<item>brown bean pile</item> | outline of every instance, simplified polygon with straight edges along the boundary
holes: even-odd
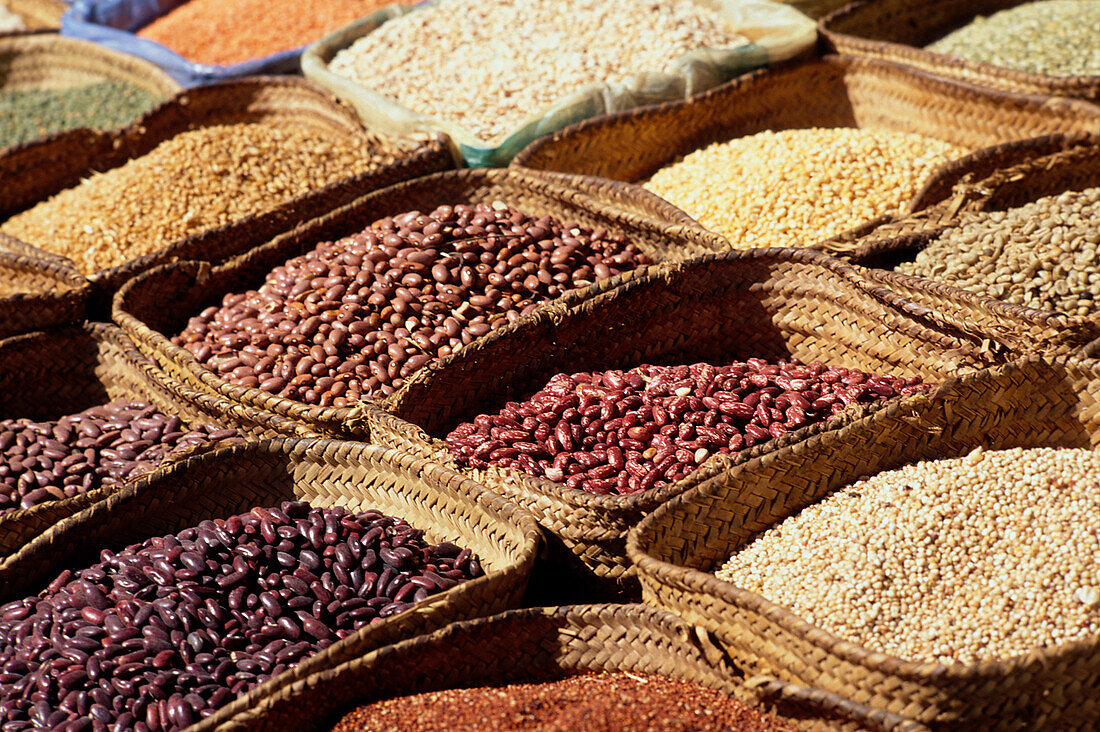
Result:
[[[225,519],[206,520],[175,535],[153,538],[118,551],[102,550],[100,562],[79,571],[64,570],[44,592],[0,606],[0,720],[5,730],[53,729],[178,730],[207,717],[233,699],[364,626],[408,609],[411,604],[483,573],[476,558],[453,543],[426,545],[420,530],[375,511],[353,514],[342,508],[311,508],[307,503],[285,502],[278,508],[260,508]]]
[[[148,403],[117,400],[48,422],[36,422],[26,419],[7,419],[0,421],[0,514],[84,493],[98,488],[118,485],[154,470],[166,459],[188,451],[201,444],[216,440],[240,441],[235,430],[201,425],[189,430],[177,416],[169,417]]]
[[[475,468],[508,467],[594,494],[630,494],[673,483],[691,472],[713,453],[729,454],[782,435],[786,431],[824,420],[851,404],[875,402],[928,388],[919,377],[901,378],[827,366],[817,361],[805,366],[796,361],[751,359],[721,367],[703,363],[675,366],[643,365],[630,370],[555,375],[542,390],[523,403],[508,402],[499,413],[478,415],[472,423],[461,424],[444,439],[447,447],[461,465]]]
[[[392,155],[366,138],[345,137],[265,123],[208,126],[184,132],[161,143],[154,150],[119,167],[97,174],[8,220],[0,228],[2,232],[53,253],[72,259],[83,274],[89,275],[160,250],[192,234],[258,214],[341,179],[391,161]]]
[[[427,214],[416,211],[382,219],[358,234],[321,245],[273,270],[259,289],[225,295],[220,306],[205,308],[173,341],[228,381],[315,405],[344,407],[359,399],[391,394],[422,366],[533,310],[538,303],[650,262],[634,245],[601,229],[592,231],[560,223],[549,216],[535,218],[501,204],[442,206]]]
[[[520,730],[527,732],[618,732],[624,729],[669,732],[761,732],[794,730],[791,726],[724,693],[691,683],[657,676],[619,672],[583,673],[555,681],[430,692],[382,701],[358,708],[341,719],[332,732],[378,732],[382,730],[443,730],[469,732]]]

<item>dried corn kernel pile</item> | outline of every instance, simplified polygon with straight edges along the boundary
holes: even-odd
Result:
[[[915,134],[856,128],[814,128],[764,132],[713,145],[690,154],[657,172],[644,186],[687,212],[706,227],[728,238],[736,249],[776,246],[805,246],[837,234],[883,214],[900,213],[935,169],[968,151],[945,142]]]
[[[972,663],[992,658],[1001,658],[1096,635],[1100,626],[1100,453],[1085,449],[1051,448],[1014,449],[995,451],[976,450],[965,457],[917,463],[871,477],[840,490],[767,531],[740,550],[717,572],[718,577],[761,595],[839,637],[907,660]]]

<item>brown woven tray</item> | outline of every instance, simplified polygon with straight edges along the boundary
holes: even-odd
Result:
[[[905,279],[913,293],[934,304],[931,308],[891,289],[892,276],[881,277],[810,250],[759,249],[704,257],[684,263],[654,267],[626,281],[610,281],[497,331],[419,372],[383,406],[393,415],[371,415],[373,439],[451,462],[441,440],[456,424],[498,409],[507,401],[525,399],[557,373],[632,367],[644,363],[724,362],[751,357],[787,357],[942,381],[960,372],[1004,361],[1037,346],[1068,354],[1096,337],[1096,330],[1060,317],[1026,310],[1015,314],[984,307],[989,301],[955,302],[950,288],[935,289],[918,280]],[[626,532],[644,516],[691,485],[726,470],[752,451],[736,456],[714,456],[681,482],[627,496],[596,496],[511,469],[482,470],[476,479],[533,512],[551,537],[552,568],[568,577],[569,586],[600,597],[617,592],[636,594],[637,586],[624,547]],[[853,418],[847,411],[810,431],[830,428]],[[783,438],[797,442],[805,433],[800,429]],[[769,452],[776,443],[769,442],[753,450]]]
[[[27,418],[40,421],[56,419],[115,399],[130,399],[150,402],[168,415],[177,415],[189,425],[207,424],[219,427],[235,427],[246,436],[249,432],[238,427],[231,415],[242,410],[218,398],[193,393],[191,389],[179,384],[166,385],[167,380],[152,361],[140,354],[126,336],[115,326],[100,322],[20,335],[0,342],[0,418]],[[119,488],[100,488],[83,494],[0,515],[0,557],[10,555],[22,545],[58,522],[77,513]],[[201,449],[212,449],[213,443]]]
[[[643,180],[680,157],[708,145],[769,130],[814,127],[866,127],[922,134],[976,150],[971,156],[983,160],[982,148],[1047,134],[1100,131],[1100,108],[1070,100],[1046,100],[997,92],[924,74],[916,70],[875,60],[833,56],[752,73],[685,101],[658,105],[583,122],[532,143],[514,159],[513,166],[542,171],[556,170],[633,182]],[[849,239],[865,234],[893,217],[883,215],[840,236]],[[926,199],[919,196],[909,204],[909,210]],[[821,249],[826,245],[805,242]]]
[[[28,30],[32,31],[59,30],[61,17],[68,7],[67,3],[62,0],[4,0],[4,5],[22,19]]]
[[[939,75],[1005,91],[1046,96],[1071,97],[1100,102],[1100,76],[1056,77],[970,61],[940,53],[924,50],[924,46],[969,23],[975,18],[1020,5],[1028,0],[930,0],[916,4],[906,0],[858,0],[820,19],[818,27],[824,46],[829,50],[857,57],[880,59],[900,63]]]
[[[752,536],[855,479],[916,461],[963,455],[979,445],[990,449],[1039,446],[1100,447],[1100,362],[1075,359],[1025,359],[947,382],[936,398],[891,406],[837,430],[743,463],[671,501],[643,520],[628,538],[627,551],[637,567],[647,602],[671,611],[711,632],[746,675],[759,674],[783,681],[815,686],[856,701],[940,729],[1095,729],[1100,715],[1100,637],[996,661],[972,665],[917,663],[874,652],[820,630],[784,608],[710,574]]]
[[[758,697],[744,687],[745,680],[706,636],[673,615],[644,605],[580,605],[513,610],[487,618],[455,623],[427,635],[403,641],[310,675],[298,684],[224,721],[221,729],[239,732],[276,729],[327,730],[345,712],[358,705],[393,697],[447,689],[550,681],[572,673],[606,671],[652,674],[695,683],[724,692],[748,704],[759,705]],[[835,698],[812,701],[817,713],[794,703],[781,704],[774,711],[784,720],[801,729],[859,729],[858,725],[840,722],[841,718],[874,717],[872,710]],[[830,701],[836,701],[834,715],[824,712]]]
[[[653,195],[616,182],[557,175],[533,178],[519,171],[482,169],[448,172],[397,185],[368,195],[340,209],[309,222],[232,261],[213,269],[195,262],[182,262],[152,271],[126,284],[115,300],[114,318],[141,348],[176,379],[240,403],[287,418],[325,435],[369,437],[365,414],[375,409],[367,402],[350,408],[315,407],[254,389],[231,385],[204,367],[187,351],[172,344],[168,338],[180,331],[189,317],[208,305],[220,303],[223,293],[257,287],[267,273],[287,260],[311,250],[321,241],[332,240],[360,231],[382,217],[412,210],[430,210],[440,205],[502,201],[535,216],[549,215],[592,228],[602,227],[627,237],[655,261],[674,260],[722,249],[717,237],[702,230],[685,214]],[[170,312],[161,306],[166,299],[175,304]]]
[[[76,322],[83,317],[89,289],[87,281],[70,266],[51,260],[44,260],[11,252],[0,252],[0,339],[27,332]]]
[[[1100,135],[1085,136],[1055,136],[1037,141],[1032,145],[1002,150],[983,166],[960,166],[936,183],[936,190],[927,190],[928,207],[910,216],[876,230],[873,235],[848,244],[837,242],[832,248],[851,260],[871,266],[892,267],[903,261],[909,261],[930,242],[956,223],[962,214],[1006,210],[1024,205],[1042,197],[1100,186]]]
[[[443,138],[408,141],[384,140],[364,130],[354,112],[308,81],[286,77],[255,77],[185,90],[128,126],[111,132],[73,131],[0,152],[0,222],[78,183],[91,172],[108,170],[149,152],[162,142],[186,130],[211,125],[266,121],[296,124],[386,150],[392,157],[392,162],[357,175],[347,177],[265,212],[188,236],[159,251],[92,275],[91,316],[107,316],[111,296],[127,279],[161,263],[183,259],[220,262],[249,250],[313,217],[344,204],[366,192],[401,181],[454,167]],[[35,252],[40,256],[67,261],[0,234],[0,250]]]
[[[275,440],[227,447],[178,462],[136,482],[55,527],[0,564],[0,587],[8,599],[34,592],[65,567],[84,566],[104,548],[117,549],[152,536],[176,532],[210,518],[225,517],[285,500],[304,500],[316,506],[342,506],[350,510],[377,509],[425,530],[428,541],[454,541],[478,555],[486,574],[422,601],[414,608],[356,632],[240,697],[190,730],[207,730],[320,670],[360,656],[376,648],[428,632],[451,622],[492,614],[519,606],[539,544],[539,529],[529,515],[455,473],[403,452],[356,443],[321,440]]]

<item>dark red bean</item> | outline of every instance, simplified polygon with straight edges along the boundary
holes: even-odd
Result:
[[[869,375],[855,370],[830,368],[817,362],[806,367],[794,361],[768,362],[759,358],[726,365],[641,366],[631,370],[557,375],[525,403],[511,403],[497,414],[478,415],[473,422],[461,424],[445,439],[448,448],[461,465],[478,468],[494,465],[517,468],[539,477],[597,494],[637,492],[673,482],[688,474],[710,455],[735,451],[778,437],[793,429],[826,419],[848,404],[873,402],[928,387],[917,379]]]

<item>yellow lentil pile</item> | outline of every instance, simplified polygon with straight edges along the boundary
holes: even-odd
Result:
[[[764,132],[703,148],[658,171],[644,186],[687,212],[706,227],[726,237],[738,249],[774,246],[807,246],[884,214],[899,213],[937,167],[968,152],[945,142],[915,134],[856,128],[812,128]]]
[[[46,250],[72,259],[83,273],[90,274],[157,251],[186,236],[268,210],[282,203],[388,160],[371,149],[367,139],[343,138],[263,123],[206,126],[171,137],[147,154],[109,171],[98,174],[5,222],[0,228],[2,232]]]
[[[927,245],[913,260],[897,266],[899,272],[934,279],[1019,305],[1085,317],[1093,312],[1100,292],[1100,187],[1040,198],[1031,203],[1005,211],[980,212],[963,215],[957,223]]]
[[[1050,448],[1013,449],[994,451],[975,450],[965,457],[917,463],[853,483],[763,533],[734,555],[716,575],[759,594],[843,639],[910,660],[969,663],[1018,654],[1100,634],[1100,454],[1086,449]]]

